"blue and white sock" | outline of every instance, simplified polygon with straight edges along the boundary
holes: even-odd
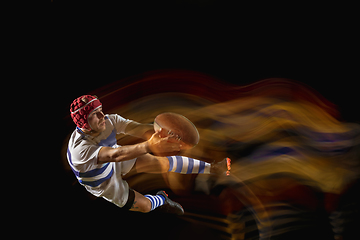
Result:
[[[168,156],[169,164],[169,172],[175,172],[185,174],[200,174],[198,173],[210,174],[210,168],[211,164],[203,161],[182,156]]]
[[[150,200],[151,204],[151,211],[158,207],[162,206],[165,202],[165,197],[161,195],[154,195],[156,196],[150,195],[143,195]]]

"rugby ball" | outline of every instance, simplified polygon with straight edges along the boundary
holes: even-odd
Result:
[[[175,141],[180,141],[182,146],[181,150],[189,149],[195,147],[198,143],[200,138],[199,133],[195,125],[187,118],[180,114],[169,112],[159,114],[154,121],[154,130],[157,131],[161,129],[160,137],[173,136],[172,141],[177,140]]]

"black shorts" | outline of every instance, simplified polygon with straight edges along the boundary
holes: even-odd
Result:
[[[134,189],[133,191],[130,187],[129,189],[129,192],[128,199],[126,203],[122,208],[122,209],[127,210],[128,210],[132,207],[134,202],[135,196]]]

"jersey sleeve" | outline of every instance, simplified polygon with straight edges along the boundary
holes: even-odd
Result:
[[[119,134],[123,133],[124,135],[126,127],[129,123],[134,122],[134,121],[127,119],[126,119],[121,116],[117,114],[109,114],[108,117],[113,124],[116,130],[116,133]]]
[[[98,163],[98,154],[102,146],[95,145],[90,143],[91,142],[83,141],[72,151],[72,164],[76,166],[82,172],[88,171],[91,166],[99,164]]]

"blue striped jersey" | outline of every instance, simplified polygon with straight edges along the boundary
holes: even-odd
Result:
[[[125,127],[132,121],[115,114],[105,115],[106,129],[98,137],[94,137],[85,134],[79,129],[74,130],[70,138],[68,145],[67,154],[68,162],[71,168],[80,184],[84,185],[89,191],[92,188],[96,188],[99,196],[99,189],[109,179],[113,177],[115,168],[121,167],[120,163],[109,162],[102,164],[98,164],[98,154],[101,148],[105,146],[114,148],[118,147],[116,138],[116,134],[125,133]]]

